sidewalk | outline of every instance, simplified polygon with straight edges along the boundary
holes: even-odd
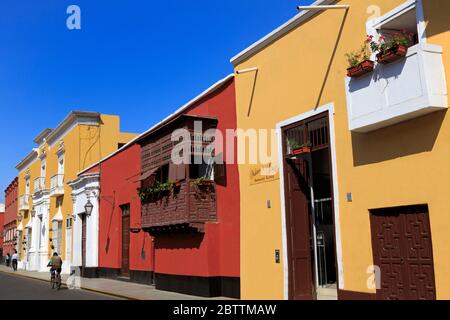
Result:
[[[80,278],[80,284],[81,289],[131,300],[221,300],[225,299],[230,300],[229,298],[206,298],[187,295],[170,292],[156,290],[153,286],[144,285],[127,282],[98,278],[92,279],[84,278]],[[0,272],[11,274],[18,276],[49,282],[50,273],[44,272],[46,273],[18,270],[17,272],[13,272],[12,268],[9,268],[4,265],[0,265]],[[62,275],[62,281],[64,285],[67,281],[68,275]]]

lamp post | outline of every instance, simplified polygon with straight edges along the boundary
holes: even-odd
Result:
[[[93,205],[90,200],[88,200],[84,208],[85,208],[85,212],[87,216],[90,216],[92,212],[93,209]]]

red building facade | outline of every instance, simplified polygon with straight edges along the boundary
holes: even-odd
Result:
[[[132,144],[111,157],[103,161],[95,170],[101,170],[100,183],[101,189],[100,193],[99,240],[99,273],[101,277],[112,278],[125,278],[137,283],[151,284],[153,280],[153,252],[152,237],[141,230],[140,218],[141,206],[137,191],[140,184],[140,145]]]
[[[4,210],[3,205],[0,205],[0,235],[3,235],[4,227]],[[0,237],[0,258],[3,257],[3,248],[4,236],[2,237]]]
[[[12,254],[15,248],[16,242],[15,244],[16,222],[18,211],[18,178],[15,178],[5,190],[5,212],[3,216],[3,221],[0,221],[0,228],[3,228],[3,236],[1,240],[3,241],[2,247],[3,249],[3,257],[8,253]]]
[[[180,126],[191,125],[193,120],[200,120],[208,126],[216,128],[225,134],[226,129],[236,130],[236,115],[234,77],[230,76],[217,83],[173,114],[99,163],[79,174],[82,175],[100,173],[98,270],[97,276],[155,285],[157,289],[201,296],[223,296],[240,298],[240,208],[238,167],[236,161],[222,166],[221,183],[212,182],[207,187],[212,191],[198,199],[198,194],[189,187],[192,181],[192,168],[186,166],[170,177],[182,191],[179,193],[180,205],[173,201],[171,206],[150,205],[142,199],[140,191],[155,173],[156,169],[149,173],[147,152],[155,156],[151,142],[162,132],[169,133]],[[152,226],[152,222],[163,216],[167,217],[177,215],[189,206],[191,210],[189,216],[197,215],[200,221],[193,221],[192,226],[181,232],[172,230],[173,222],[169,221],[162,225]],[[235,154],[237,149],[235,140]],[[165,161],[171,158],[166,156]],[[188,202],[193,204],[185,206]]]
[[[204,129],[215,128],[225,135],[227,129],[236,130],[235,92],[234,77],[230,76],[215,85],[157,126],[140,136],[138,142],[141,146],[141,157],[142,189],[155,183],[155,176],[166,176],[161,180],[177,181],[176,185],[171,193],[159,199],[152,199],[141,202],[141,220],[143,230],[154,236],[155,254],[154,269],[156,289],[208,297],[215,296],[240,297],[240,204],[237,159],[225,165],[223,169],[214,171],[215,178],[200,189],[195,186],[201,177],[198,173],[199,168],[192,165],[175,166],[170,159],[170,153],[174,143],[168,138],[173,130],[184,128],[191,130],[196,121],[202,122]],[[225,145],[223,155],[227,158]],[[235,142],[235,157],[237,153]],[[218,182],[219,175],[222,181]]]

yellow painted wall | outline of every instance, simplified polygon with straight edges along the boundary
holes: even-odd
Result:
[[[33,204],[33,200],[31,195],[33,194],[34,190],[33,180],[40,175],[40,162],[37,160],[31,163],[28,167],[19,173],[18,178],[18,194],[20,200],[20,196],[25,195],[26,191],[26,182],[25,178],[29,172],[30,179],[29,200],[29,208],[32,208]],[[25,216],[24,212],[19,210],[18,214],[20,213],[23,218],[22,219],[23,230],[22,231],[22,237],[17,239],[18,244],[23,242],[25,237],[25,231],[26,233],[25,227],[31,219],[31,215],[30,212]],[[22,245],[22,250],[19,254],[22,261],[27,253],[24,249],[26,245]],[[19,225],[19,222],[16,224]]]
[[[62,198],[63,229],[62,254],[63,259],[66,259],[66,241],[65,237],[66,231],[66,227],[65,220],[72,215],[73,207],[71,196],[71,189],[66,183],[77,178],[78,173],[88,167],[117,150],[119,143],[125,143],[137,136],[136,134],[120,132],[120,117],[111,115],[101,115],[101,126],[87,125],[81,124],[75,127],[63,137],[65,149],[64,188],[64,195]],[[59,147],[57,142],[47,154],[47,170],[46,187],[50,189],[50,180],[52,176],[58,173],[58,158],[56,152]],[[50,204],[50,228],[52,225],[52,219],[58,213],[57,204],[57,197],[52,197]],[[53,251],[49,242],[49,254]]]
[[[440,112],[367,134],[352,134],[349,130],[344,80],[347,67],[345,53],[359,48],[366,37],[366,22],[372,13],[367,13],[368,6],[377,5],[383,14],[403,3],[403,0],[347,0],[340,3],[352,5],[333,59],[332,55],[344,15],[344,10],[331,10],[321,13],[250,58],[236,66],[237,70],[255,67],[259,69],[255,83],[255,72],[236,75],[238,128],[272,129],[279,122],[312,110],[317,106],[334,103],[340,220],[343,252],[344,290],[371,292],[367,287],[367,267],[373,264],[369,215],[369,209],[395,206],[427,203],[429,207],[432,231],[437,293],[439,299],[450,299],[450,257],[448,250],[450,224],[448,200],[450,173],[450,121],[446,112]],[[274,253],[276,249],[282,250],[282,230],[279,180],[251,187],[249,177],[250,165],[240,165],[241,215],[241,277],[242,299],[284,299],[284,275],[283,264],[275,264]],[[446,15],[450,10],[450,0],[424,1],[424,9],[428,24],[428,41],[443,46],[447,80],[450,84],[450,44],[449,21]],[[347,192],[353,192],[354,202],[348,203],[346,199]],[[324,84],[324,80],[331,59],[330,74]],[[272,210],[266,207],[267,200],[272,200]]]
[[[60,142],[64,143],[65,152],[64,157],[64,195],[61,197],[62,203],[61,211],[63,216],[62,249],[62,259],[68,259],[65,255],[66,251],[65,234],[66,236],[66,227],[65,220],[72,214],[73,206],[71,195],[71,189],[66,183],[77,178],[77,173],[97,162],[108,155],[117,150],[119,143],[125,143],[137,136],[136,134],[120,132],[120,117],[112,115],[101,115],[101,126],[81,124],[74,127],[52,146],[45,144],[45,148],[47,160],[46,175],[46,189],[50,190],[51,182],[51,178],[58,173],[58,157],[57,153]],[[34,179],[40,176],[40,170],[41,162],[39,159],[30,166],[31,195],[33,192],[33,183]],[[58,212],[56,197],[50,197],[49,228],[52,228],[52,220]],[[25,182],[24,177],[27,171],[25,170],[19,174],[19,196],[25,193]],[[52,253],[51,244],[49,241],[48,246],[49,256]],[[52,238],[52,231],[48,236]]]

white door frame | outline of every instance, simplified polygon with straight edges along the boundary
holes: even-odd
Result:
[[[281,122],[277,123],[278,141],[278,156],[280,163],[280,194],[281,204],[282,226],[283,258],[284,280],[284,297],[287,301],[289,297],[289,267],[288,254],[286,222],[286,216],[285,189],[283,151],[283,143],[282,128],[295,123],[305,120],[321,113],[328,112],[329,118],[330,145],[333,187],[334,214],[335,228],[335,238],[336,254],[338,273],[338,279],[339,289],[344,289],[344,281],[341,237],[339,213],[339,202],[338,181],[337,168],[335,139],[334,112],[334,104],[330,103]]]

